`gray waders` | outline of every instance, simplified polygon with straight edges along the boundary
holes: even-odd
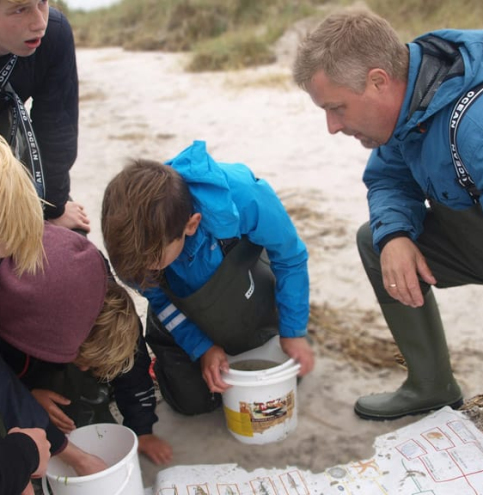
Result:
[[[359,229],[357,240],[359,251],[364,267],[375,292],[389,328],[407,364],[408,376],[402,386],[394,392],[370,395],[359,398],[355,405],[355,412],[364,419],[394,419],[407,415],[424,413],[448,405],[457,409],[462,403],[462,393],[453,375],[444,331],[436,301],[429,285],[420,281],[425,301],[421,308],[411,308],[396,301],[387,293],[383,286],[379,255],[373,250],[371,229],[367,223]],[[470,284],[483,284],[483,214],[480,206],[476,205],[466,210],[456,211],[438,203],[432,203],[425,220],[423,232],[416,242],[437,281],[436,288],[446,288]]]
[[[161,287],[173,303],[187,318],[193,322],[216,344],[223,348],[227,354],[234,355],[260,346],[278,333],[278,317],[275,301],[275,280],[262,247],[250,243],[246,238],[242,238],[228,253],[219,267],[209,281],[197,291],[188,297],[180,299],[170,290],[166,283],[161,282]],[[182,348],[178,346],[171,335],[160,322],[156,314],[149,307],[146,328],[146,341],[157,357],[154,369],[161,393],[166,401],[175,411],[188,415],[198,414],[211,411],[221,405],[221,396],[210,392],[202,376],[199,360],[193,362]]]

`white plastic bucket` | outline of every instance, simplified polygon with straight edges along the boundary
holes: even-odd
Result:
[[[137,451],[138,447],[138,441],[134,432],[125,426],[118,424],[94,424],[78,428],[69,434],[69,441],[88,453],[96,455],[105,461],[109,467],[103,471],[89,476],[77,476],[73,468],[63,462],[56,455],[49,460],[46,476],[42,481],[44,494],[69,495],[143,495],[144,491]]]
[[[279,337],[276,336],[260,347],[235,356],[228,356],[230,367],[229,373],[223,373],[223,381],[232,386],[223,393],[223,405],[227,427],[231,434],[241,442],[252,444],[263,444],[280,441],[297,427],[297,375],[300,369],[300,365],[286,355],[281,349]],[[276,363],[262,369],[246,370],[232,369],[238,364],[259,361]]]

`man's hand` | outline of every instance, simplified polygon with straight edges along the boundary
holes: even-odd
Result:
[[[303,376],[309,373],[313,369],[315,361],[313,351],[305,337],[299,337],[295,338],[280,338],[280,342],[283,352],[300,364],[301,366],[298,376]]]
[[[222,381],[221,372],[229,372],[229,365],[226,354],[222,348],[214,344],[200,359],[201,365],[202,375],[209,389],[213,394],[214,392],[222,393],[231,386]]]
[[[33,389],[31,393],[40,404],[47,412],[53,424],[59,428],[62,432],[67,434],[76,428],[76,426],[73,420],[59,408],[57,404],[68,405],[72,402],[63,396],[47,389]]]
[[[153,434],[146,434],[138,436],[138,451],[148,457],[155,465],[167,464],[171,462],[172,458],[172,447],[165,441]]]
[[[72,201],[68,201],[65,205],[65,209],[63,214],[59,217],[54,219],[50,219],[49,222],[55,225],[65,227],[69,229],[78,229],[83,230],[88,233],[90,232],[90,221],[85,212],[83,206],[78,203]]]
[[[436,284],[436,280],[426,262],[425,258],[413,241],[406,237],[398,237],[388,242],[384,247],[381,253],[380,259],[384,286],[389,294],[403,304],[413,307],[421,307],[424,303],[424,298],[420,288],[419,277],[429,284],[432,285]]]

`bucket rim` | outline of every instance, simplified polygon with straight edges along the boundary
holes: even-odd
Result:
[[[256,380],[248,381],[238,381],[231,379],[229,375],[223,374],[222,379],[226,384],[234,386],[249,387],[255,387],[271,385],[293,378],[297,375],[301,367],[299,363],[292,367],[276,375],[267,375],[260,377]]]
[[[47,469],[45,476],[50,480],[57,482],[61,482],[67,485],[77,484],[77,485],[86,483],[108,475],[118,470],[121,463],[125,461],[125,464],[127,464],[126,458],[131,457],[134,450],[137,455],[138,445],[138,439],[134,431],[127,427],[118,423],[95,423],[97,424],[86,425],[75,430],[76,431],[87,428],[94,427],[112,427],[116,428],[119,427],[131,433],[131,434],[134,439],[134,444],[127,454],[120,461],[104,470],[90,475],[82,476],[62,476],[50,474]],[[68,434],[66,438],[69,438]]]
[[[296,366],[298,364],[293,358],[289,358],[282,363],[278,365],[273,367],[260,370],[240,370],[229,368],[227,375],[237,376],[244,377],[248,377],[257,375],[263,376],[276,374],[283,371],[288,368],[292,366]],[[230,362],[230,365],[238,362],[242,362],[243,360],[236,361]]]

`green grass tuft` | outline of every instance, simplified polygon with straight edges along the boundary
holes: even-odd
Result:
[[[63,0],[52,0],[52,4],[66,13],[73,27],[77,47],[119,46],[132,50],[192,51],[194,56],[187,69],[193,71],[234,69],[272,63],[275,59],[272,48],[277,39],[296,22],[307,17],[321,18],[334,8],[350,4],[349,0],[226,0],[124,0],[110,7],[88,12],[69,10]],[[483,1],[476,0],[366,0],[366,4],[376,12],[389,20],[399,32],[403,41],[408,41],[427,31],[443,28],[483,28]]]

